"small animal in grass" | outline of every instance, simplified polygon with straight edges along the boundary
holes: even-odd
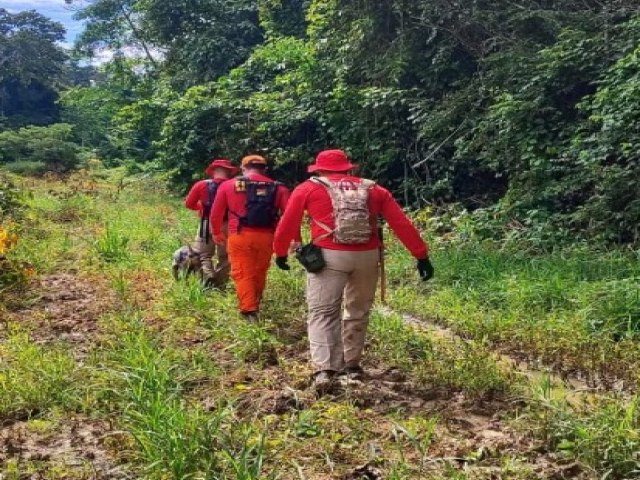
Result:
[[[177,280],[185,277],[191,274],[199,273],[201,270],[201,263],[199,255],[190,245],[185,245],[176,250],[173,255],[173,264],[172,262],[173,277]]]

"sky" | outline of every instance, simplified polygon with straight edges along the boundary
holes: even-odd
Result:
[[[44,15],[63,24],[67,30],[66,39],[66,43],[71,47],[77,35],[81,32],[83,27],[82,23],[73,19],[74,11],[62,0],[0,0],[0,8],[4,8],[11,12],[27,10],[35,10]]]

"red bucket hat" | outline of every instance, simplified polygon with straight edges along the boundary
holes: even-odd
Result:
[[[308,167],[308,172],[311,173],[318,171],[345,172],[357,168],[357,165],[351,163],[345,152],[341,150],[326,150],[319,153],[316,158],[315,163]]]
[[[213,170],[217,168],[223,168],[229,170],[231,175],[233,176],[239,173],[239,168],[233,165],[229,160],[223,159],[216,159],[211,162],[211,164],[206,168],[205,172],[207,176],[213,176]]]

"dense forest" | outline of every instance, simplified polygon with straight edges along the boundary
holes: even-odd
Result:
[[[474,216],[479,235],[528,236],[548,245],[589,237],[603,242],[636,243],[639,237],[640,212],[639,163],[640,140],[639,73],[640,15],[635,0],[518,0],[408,1],[272,0],[180,1],[150,0],[66,1],[87,24],[72,53],[56,45],[63,28],[34,12],[12,14],[4,10],[0,19],[1,80],[0,153],[2,163],[19,162],[16,168],[42,170],[42,161],[59,170],[92,156],[109,165],[126,165],[133,171],[166,170],[178,188],[199,175],[206,160],[214,155],[235,159],[247,152],[264,152],[280,167],[278,175],[292,184],[304,176],[304,167],[318,151],[328,146],[343,147],[362,167],[363,173],[394,189],[408,207],[446,208],[453,218]],[[107,49],[112,59],[96,68],[87,67],[88,58]]]
[[[64,26],[40,13],[0,7],[0,479],[93,480],[143,479],[264,480],[627,480],[640,478],[640,7],[637,0],[39,0],[31,5],[59,4],[74,14],[84,29],[70,46]],[[394,221],[381,227],[385,242],[373,251],[381,285],[367,324],[360,380],[343,375],[329,391],[316,391],[305,302],[307,275],[298,260],[264,257],[269,280],[259,312],[239,312],[232,283],[213,288],[178,262],[194,259],[198,222],[183,195],[213,158],[226,157],[238,165],[242,156],[257,152],[273,161],[273,176],[291,188],[300,182],[317,153],[328,148],[344,148],[363,174],[393,191],[429,246],[412,257],[393,236]],[[422,275],[432,259],[436,276]],[[394,205],[396,222],[405,215]]]

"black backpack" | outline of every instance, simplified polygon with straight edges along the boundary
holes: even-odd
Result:
[[[210,225],[209,224],[211,211],[220,183],[216,182],[213,180],[207,180],[207,189],[208,193],[207,200],[203,206],[203,215],[202,215],[199,233],[199,237],[208,243],[211,237]]]
[[[245,203],[246,214],[242,217],[238,216],[241,227],[273,228],[276,224],[278,220],[278,213],[276,205],[277,193],[278,189],[281,184],[278,182],[270,182],[254,181],[247,178],[239,178],[236,182],[236,192],[246,192],[246,205]]]

